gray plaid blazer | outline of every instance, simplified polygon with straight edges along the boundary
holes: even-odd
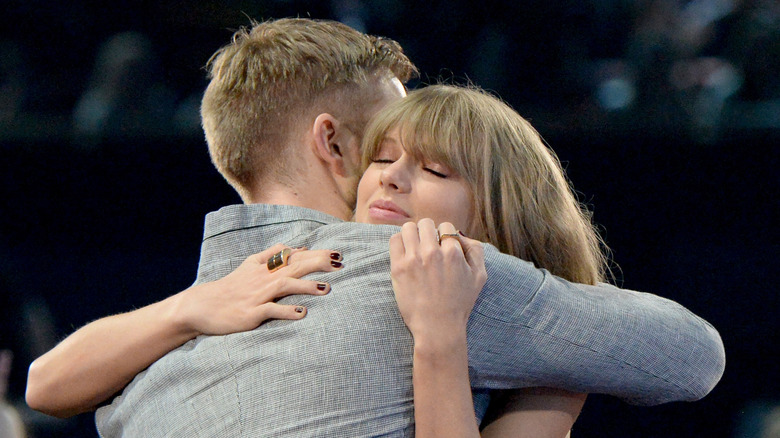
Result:
[[[307,318],[297,321],[269,321],[252,331],[224,336],[201,336],[172,351],[137,376],[111,404],[100,408],[95,417],[101,437],[316,437],[413,436],[412,339],[401,318],[394,299],[389,272],[388,240],[398,227],[346,223],[320,212],[291,206],[234,205],[207,215],[197,283],[217,280],[235,269],[246,257],[281,241],[291,246],[338,250],[344,255],[345,268],[336,272],[312,274],[311,278],[331,283],[332,290],[327,296],[289,296],[279,302],[308,306]],[[486,245],[488,281],[475,306],[468,327],[470,379],[475,392],[476,414],[479,420],[487,407],[489,389],[548,386],[583,392],[612,394],[635,404],[657,404],[671,401],[700,399],[712,389],[722,374],[726,357],[717,330],[678,304],[650,294],[620,289],[606,284],[590,286],[569,283],[524,261],[499,253],[494,247]]]

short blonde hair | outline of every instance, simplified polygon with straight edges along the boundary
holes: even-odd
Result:
[[[234,34],[231,43],[218,50],[208,62],[210,83],[203,97],[201,112],[203,125],[212,161],[223,176],[245,199],[251,187],[277,169],[284,174],[287,154],[284,148],[296,123],[323,105],[326,112],[343,112],[334,116],[354,117],[359,124],[366,110],[361,105],[370,99],[370,81],[381,75],[393,75],[405,83],[417,71],[394,40],[366,35],[338,22],[297,18],[253,23],[252,29],[243,28]]]
[[[391,104],[378,114],[368,127],[364,139],[364,167],[369,165],[387,132],[398,127],[404,149],[417,158],[444,164],[464,178],[471,188],[475,208],[470,229],[478,234],[472,237],[492,243],[504,252],[532,262],[537,266],[572,281],[591,284],[604,280],[607,269],[603,243],[591,222],[591,214],[579,204],[556,156],[544,143],[535,129],[511,108],[499,99],[475,87],[432,85],[409,93],[406,98]]]

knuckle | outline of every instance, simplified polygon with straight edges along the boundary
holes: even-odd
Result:
[[[429,266],[439,264],[443,261],[443,256],[441,252],[435,249],[430,250],[425,248],[422,252],[421,256],[417,258],[416,263],[417,263],[423,266]]]
[[[418,221],[418,226],[429,225],[434,225],[434,223],[432,219],[428,218],[423,218]]]
[[[282,250],[287,247],[282,243],[276,243],[268,249],[268,251],[277,252]]]
[[[400,265],[402,269],[411,271],[415,267],[421,265],[423,261],[423,257],[419,253],[415,252],[416,253],[410,253],[405,256],[401,261]]]
[[[461,250],[457,246],[453,245],[446,248],[442,248],[442,258],[445,262],[450,263],[457,262],[463,258]]]
[[[284,277],[280,279],[280,281],[279,285],[281,289],[288,289],[292,287],[295,279],[291,277]]]
[[[391,269],[390,267],[391,275],[392,276],[397,276],[404,273],[404,268],[401,263],[391,263]]]
[[[274,294],[282,292],[288,285],[289,281],[289,277],[278,277],[269,282],[269,287]]]
[[[442,222],[443,223],[440,223],[438,229],[444,232],[451,232],[455,229],[454,225],[450,222]]]
[[[308,264],[303,260],[298,260],[298,262],[294,264],[289,264],[285,268],[284,274],[285,278],[299,278],[307,272],[307,268]]]
[[[275,303],[271,302],[267,302],[257,306],[258,314],[259,315],[265,318],[268,318],[272,312],[275,305]]]

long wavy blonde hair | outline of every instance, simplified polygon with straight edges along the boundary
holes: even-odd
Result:
[[[577,282],[591,284],[603,281],[607,272],[606,248],[591,222],[591,214],[577,200],[555,153],[546,146],[535,129],[515,111],[499,99],[474,86],[432,85],[409,93],[408,97],[386,107],[371,122],[364,137],[364,166],[368,166],[389,130],[399,127],[401,140],[406,151],[421,160],[430,160],[444,164],[464,178],[471,188],[475,210],[471,216],[471,230],[476,230],[475,238],[492,243],[503,252],[532,262],[558,276]]]

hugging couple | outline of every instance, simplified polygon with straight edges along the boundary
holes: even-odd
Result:
[[[101,437],[136,436],[202,437],[279,436],[476,436],[511,437],[567,436],[589,393],[605,393],[642,405],[702,398],[715,386],[724,371],[725,357],[721,339],[713,327],[678,304],[651,294],[621,289],[605,283],[606,258],[587,211],[579,205],[557,159],[530,124],[499,99],[472,86],[433,85],[407,92],[404,85],[417,71],[393,40],[366,35],[337,22],[280,18],[241,30],[209,60],[210,82],[202,100],[202,121],[213,163],[245,202],[207,214],[197,281],[190,288],[135,311],[100,319],[79,329],[31,365],[26,393],[29,406],[60,418],[94,409]]]

